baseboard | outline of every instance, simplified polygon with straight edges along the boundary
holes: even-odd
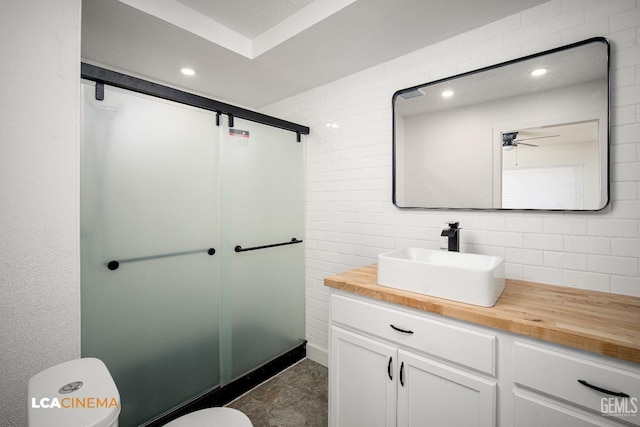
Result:
[[[309,359],[326,367],[328,367],[328,351],[326,350],[308,343],[306,345],[306,357]]]

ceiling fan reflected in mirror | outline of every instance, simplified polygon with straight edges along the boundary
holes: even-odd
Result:
[[[534,147],[538,147],[538,145],[529,143],[521,142],[523,141],[548,138],[557,137],[561,135],[549,135],[536,137],[524,138],[517,139],[519,131],[508,132],[502,133],[502,138],[503,142],[502,144],[502,148],[507,151],[513,149],[519,145]]]

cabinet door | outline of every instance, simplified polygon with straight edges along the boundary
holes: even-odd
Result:
[[[398,353],[400,365],[398,379],[398,427],[411,426],[483,427],[495,426],[496,400],[496,383],[469,373],[399,349]]]
[[[546,427],[551,426],[574,427],[591,427],[616,426],[620,425],[615,422],[613,418],[607,419],[600,415],[595,416],[578,410],[558,401],[535,395],[519,390],[514,390],[514,421],[512,425],[515,427]]]
[[[331,326],[331,356],[329,372],[330,427],[351,427],[358,426],[377,427],[388,427],[395,426],[396,418],[396,388],[397,354],[396,348],[371,339],[360,336],[337,327]]]

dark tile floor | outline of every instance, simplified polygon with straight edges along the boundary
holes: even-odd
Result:
[[[254,427],[269,427],[273,426],[284,427],[299,427],[303,426],[316,427],[327,427],[328,420],[327,368],[308,359],[303,360],[284,371],[227,405],[243,412],[251,419]]]

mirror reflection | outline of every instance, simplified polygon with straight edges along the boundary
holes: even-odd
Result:
[[[483,209],[600,210],[608,203],[608,42],[601,37],[506,63],[396,92],[393,97],[394,115],[394,204],[400,207]]]

